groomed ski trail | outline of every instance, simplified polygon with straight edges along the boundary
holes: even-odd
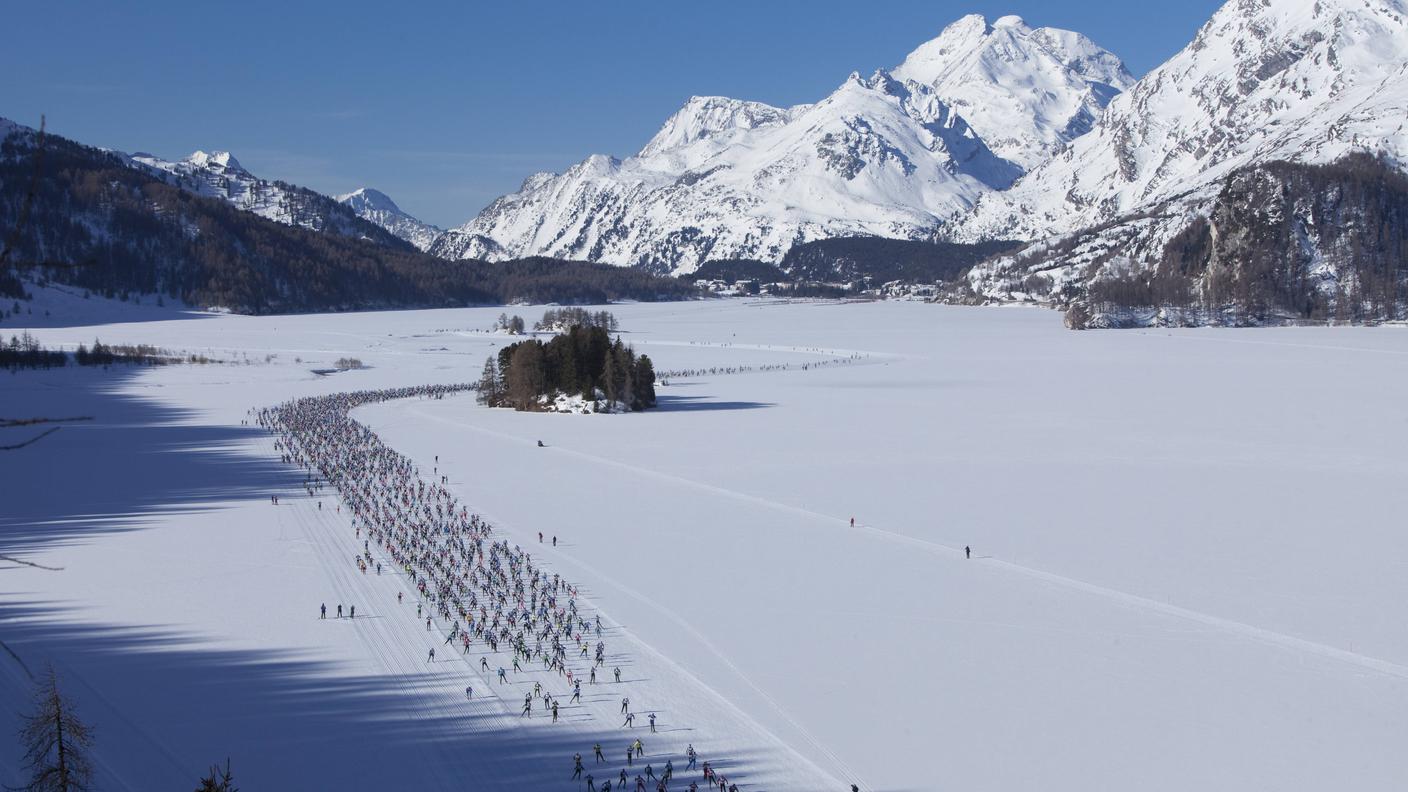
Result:
[[[1408,666],[1218,616],[995,558],[965,559],[965,563],[976,563],[1117,603],[1128,608],[1156,613],[1200,624],[1247,639],[1348,664],[1370,671],[1408,680]],[[963,548],[915,537],[871,525],[859,524],[851,526],[847,519],[745,493],[555,445],[543,450],[614,467],[636,475],[701,490],[732,499],[807,517],[846,529],[953,559],[963,559]],[[410,410],[419,417],[519,443],[532,444],[530,440],[478,426],[456,422],[414,407]]]

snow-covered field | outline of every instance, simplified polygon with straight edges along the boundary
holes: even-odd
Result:
[[[576,789],[570,755],[581,752],[600,783],[639,735],[657,769],[691,743],[745,789],[985,790],[1396,789],[1408,779],[1408,626],[1408,538],[1398,522],[1408,505],[1408,330],[1398,328],[1065,332],[1055,312],[890,304],[728,302],[613,306],[627,338],[662,370],[751,366],[743,372],[674,379],[650,414],[532,415],[477,407],[471,396],[383,403],[353,414],[428,472],[448,473],[454,491],[609,616],[609,648],[626,681],[596,685],[559,725],[517,717],[519,699],[536,680],[567,696],[556,675],[523,673],[506,690],[446,648],[433,665],[424,660],[444,636],[424,630],[403,577],[363,575],[350,562],[361,543],[329,494],[320,511],[261,431],[242,425],[247,410],[301,395],[476,378],[486,355],[510,339],[486,333],[501,308],[261,318],[222,316],[70,327],[58,310],[36,334],[47,343],[150,343],[239,362],[221,365],[0,374],[0,418],[86,417],[21,450],[0,452],[0,554],[0,578],[0,707],[22,709],[32,673],[51,662],[97,730],[103,789],[180,789],[228,755],[243,789]],[[622,695],[641,713],[657,712],[661,734],[619,729]],[[316,618],[320,602],[358,604],[357,621]],[[18,783],[18,747],[0,745],[0,782]],[[359,357],[369,369],[319,376],[338,357]],[[37,428],[6,428],[0,446],[38,434]],[[600,740],[610,761],[597,770],[589,748]]]

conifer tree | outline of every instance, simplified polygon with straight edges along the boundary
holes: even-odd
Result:
[[[36,691],[34,712],[24,717],[20,735],[25,750],[24,761],[31,773],[29,784],[19,788],[25,792],[85,792],[91,789],[92,767],[88,754],[93,744],[92,729],[79,718],[71,702],[60,693],[52,667]]]
[[[478,384],[477,400],[482,404],[489,406],[498,406],[502,401],[502,383],[497,363],[494,356],[489,356],[486,360],[482,374]]]
[[[545,377],[542,345],[536,341],[528,341],[515,346],[505,383],[508,400],[519,410],[533,409],[538,397],[545,392]]]
[[[657,401],[654,387],[655,377],[652,362],[647,355],[642,355],[635,361],[634,374],[634,392],[636,409],[641,410],[656,406]]]
[[[227,757],[226,766],[222,769],[217,765],[213,765],[208,776],[202,779],[194,792],[238,792],[238,788],[233,783],[233,779],[230,767],[230,761]]]

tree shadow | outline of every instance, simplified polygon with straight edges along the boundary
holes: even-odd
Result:
[[[246,789],[581,789],[571,778],[573,753],[589,758],[597,741],[615,755],[644,730],[617,730],[614,722],[516,725],[496,697],[465,702],[462,687],[473,674],[470,665],[370,672],[289,649],[242,648],[215,644],[209,636],[165,624],[116,624],[93,620],[87,601],[42,601],[11,583],[0,591],[0,710],[0,730],[17,728],[16,714],[26,710],[31,678],[52,663],[65,690],[97,733],[98,789],[190,789],[212,764],[230,757],[237,782]],[[263,431],[254,427],[203,425],[200,416],[121,391],[142,369],[113,367],[106,371],[69,369],[25,373],[3,380],[2,418],[92,415],[93,421],[70,425],[21,451],[1,453],[0,553],[37,552],[118,532],[142,530],[156,516],[214,510],[235,502],[297,491],[302,479],[297,469],[251,451],[247,441]],[[76,596],[100,599],[161,585],[179,593],[181,586],[225,586],[232,601],[257,580],[187,580],[176,567],[173,580],[145,581],[135,576],[113,590],[75,588]],[[684,740],[661,736],[647,742],[647,759],[683,767]],[[709,757],[717,767],[738,766],[743,783],[748,769],[773,761],[758,752]],[[18,750],[0,748],[0,783],[19,784]],[[593,771],[598,783],[623,767],[619,754]],[[633,671],[626,658],[611,656],[613,663]],[[35,570],[26,574],[76,574]]]
[[[710,411],[726,411],[760,409],[774,407],[776,404],[751,401],[714,401],[701,396],[689,396],[657,395],[657,410],[661,412]]]
[[[263,433],[256,427],[199,425],[192,411],[175,409],[119,391],[144,369],[136,366],[113,366],[106,369],[62,369],[22,372],[7,379],[1,418],[92,416],[92,421],[59,424],[61,430],[22,448],[0,453],[0,480],[5,482],[4,510],[0,514],[0,554],[60,545],[97,534],[140,528],[149,515],[215,509],[219,504],[296,488],[301,480],[294,469],[274,459],[251,454],[244,442]],[[41,425],[3,429],[4,443],[21,442],[47,428]]]
[[[0,605],[0,634],[12,654],[0,653],[6,683],[52,664],[78,712],[95,727],[102,789],[190,788],[211,764],[230,756],[236,777],[246,789],[465,789],[499,785],[527,789],[569,788],[573,753],[589,756],[591,744],[624,745],[625,734],[606,725],[558,731],[548,722],[506,726],[495,701],[468,701],[448,695],[463,679],[428,671],[423,680],[406,681],[405,675],[347,675],[331,663],[307,660],[279,651],[242,651],[195,647],[196,637],[156,626],[130,627],[74,623],[74,613],[49,604],[13,600]],[[13,784],[23,780],[10,750],[0,755],[0,781]],[[23,711],[22,685],[7,684],[6,709]],[[682,765],[683,745],[657,748],[658,764],[667,755]]]

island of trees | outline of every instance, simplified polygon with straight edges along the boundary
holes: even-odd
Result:
[[[638,355],[618,338],[613,342],[607,329],[599,326],[574,325],[545,343],[534,338],[510,345],[487,359],[478,387],[480,403],[496,407],[510,407],[522,411],[553,410],[558,397],[577,397],[592,405],[592,412],[640,411],[656,405],[654,368],[648,356]]]

